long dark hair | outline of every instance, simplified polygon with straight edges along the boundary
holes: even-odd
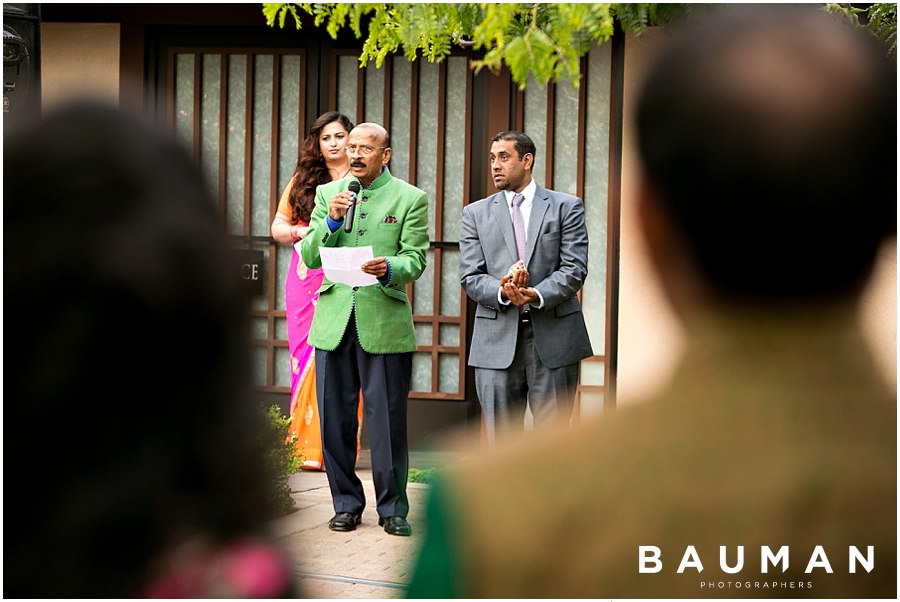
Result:
[[[315,120],[303,142],[294,174],[294,182],[289,195],[292,211],[292,223],[304,222],[308,223],[315,204],[315,190],[318,185],[329,182],[331,178],[327,166],[320,150],[319,139],[322,129],[327,125],[336,121],[340,123],[348,133],[354,126],[347,116],[334,110],[323,114]]]

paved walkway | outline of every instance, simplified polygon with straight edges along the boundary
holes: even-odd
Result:
[[[410,483],[407,490],[410,506],[408,518],[413,530],[412,537],[388,536],[378,524],[378,516],[375,507],[375,495],[368,456],[364,450],[358,471],[366,492],[367,504],[360,526],[353,532],[334,532],[328,529],[327,523],[334,513],[325,472],[302,471],[290,478],[290,485],[298,510],[275,521],[272,526],[281,543],[293,558],[302,596],[315,598],[402,598],[418,551],[424,539],[424,506],[428,491],[427,484]],[[445,454],[411,453],[410,466],[418,468],[427,468],[444,464],[449,461]]]

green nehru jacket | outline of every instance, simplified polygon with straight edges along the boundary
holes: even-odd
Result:
[[[405,290],[406,284],[419,278],[425,267],[425,253],[428,247],[428,200],[425,192],[392,175],[386,166],[380,175],[358,196],[366,198],[357,203],[351,233],[346,233],[343,227],[331,233],[326,222],[329,200],[338,193],[347,190],[352,178],[345,178],[319,186],[316,195],[316,204],[310,220],[310,229],[302,244],[302,259],[309,268],[321,268],[320,247],[353,247],[372,246],[374,257],[385,256],[389,264],[390,278],[386,285],[378,284],[354,288],[324,278],[308,340],[311,345],[322,350],[334,350],[341,341],[354,308],[359,343],[366,352],[378,354],[412,352],[416,347],[411,307]]]

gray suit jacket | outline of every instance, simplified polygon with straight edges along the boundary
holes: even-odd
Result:
[[[583,203],[574,196],[546,189],[537,185],[526,236],[526,265],[530,274],[529,285],[538,290],[545,301],[542,309],[530,308],[537,352],[542,362],[549,368],[557,368],[574,363],[593,354],[576,292],[582,287],[587,274],[588,240]],[[460,282],[469,297],[478,303],[468,365],[481,368],[507,369],[513,361],[518,333],[518,311],[515,305],[501,305],[498,301],[499,280],[518,259],[509,207],[501,192],[464,207],[460,236]]]

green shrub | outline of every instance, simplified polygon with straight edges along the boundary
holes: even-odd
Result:
[[[436,472],[435,468],[422,469],[410,468],[408,474],[408,481],[415,483],[431,483],[434,479]]]
[[[269,428],[266,434],[266,455],[270,471],[275,475],[276,481],[269,511],[273,517],[281,516],[294,510],[295,504],[290,492],[289,477],[301,469],[303,461],[303,456],[295,454],[296,436],[289,433],[290,418],[283,416],[280,407],[274,404],[265,409],[261,403],[261,409],[266,415]]]

